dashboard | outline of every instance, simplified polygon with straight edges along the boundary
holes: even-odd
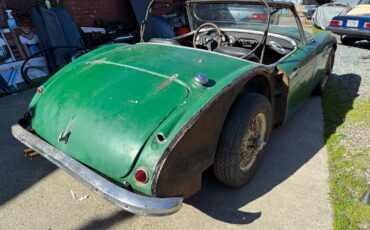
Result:
[[[241,47],[249,49],[253,49],[260,42],[264,35],[259,34],[240,32],[235,32],[223,31],[223,37],[221,46],[232,46]],[[269,34],[267,38],[266,45],[271,49],[282,55],[285,55],[289,53],[294,50],[295,46],[295,42],[282,36],[274,36]]]

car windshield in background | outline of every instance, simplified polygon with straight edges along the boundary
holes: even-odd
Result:
[[[262,30],[266,28],[268,16],[268,11],[266,7],[262,5],[253,5],[232,3],[224,4],[219,3],[218,5],[214,3],[210,4],[198,3],[200,4],[191,4],[190,7],[192,25],[195,29],[205,22],[211,22],[215,23],[220,26],[226,26],[228,27],[238,25],[249,26],[254,25],[261,26]]]

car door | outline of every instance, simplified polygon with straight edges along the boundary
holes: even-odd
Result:
[[[279,24],[281,27],[288,31],[291,36],[297,43],[297,47],[295,51],[278,65],[278,69],[284,73],[288,78],[288,94],[285,120],[289,118],[300,106],[304,102],[306,98],[310,96],[312,91],[315,86],[315,80],[314,78],[316,70],[316,52],[319,45],[311,39],[307,40],[306,36],[299,18],[294,8],[288,9],[283,15],[280,15]]]

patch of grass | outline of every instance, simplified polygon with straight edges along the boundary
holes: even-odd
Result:
[[[370,206],[362,204],[359,200],[367,188],[365,176],[366,170],[370,170],[370,97],[363,96],[357,97],[357,94],[348,94],[347,90],[348,86],[348,82],[330,82],[327,91],[322,95],[325,124],[325,134],[329,156],[331,196],[334,214],[334,229],[370,229]]]
[[[313,25],[312,31],[313,35],[320,34],[318,33],[326,32],[326,31],[321,29],[314,26]]]

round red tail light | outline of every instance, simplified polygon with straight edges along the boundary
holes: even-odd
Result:
[[[143,169],[141,168],[137,170],[135,174],[135,180],[138,181],[136,182],[147,183],[148,179],[148,175],[146,171]]]
[[[42,87],[38,87],[37,89],[37,93],[41,95],[42,93],[43,95],[44,89]]]

